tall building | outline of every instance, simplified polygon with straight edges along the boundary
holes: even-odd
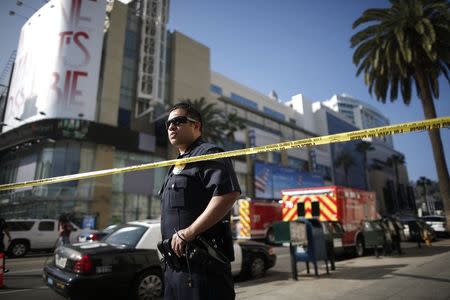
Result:
[[[392,136],[388,135],[380,138],[372,138],[364,140],[370,143],[371,147],[366,153],[366,166],[367,188],[376,192],[378,201],[378,209],[381,214],[406,213],[411,213],[416,209],[415,205],[413,188],[409,183],[405,158],[403,154],[395,150],[393,143]],[[315,104],[325,106],[343,116],[355,126],[355,130],[386,126],[390,124],[389,119],[384,116],[377,109],[365,102],[356,99],[346,94],[334,95],[328,100]]]
[[[345,94],[334,95],[328,100],[322,102],[324,105],[348,118],[353,125],[360,129],[372,128],[377,127],[386,126],[390,124],[389,120],[379,111],[374,107],[366,103],[356,99],[349,95]],[[393,143],[392,136],[388,135],[381,138],[384,143],[393,148]]]
[[[226,114],[234,114],[245,120],[246,128],[235,132],[232,139],[224,142],[224,147],[228,150],[271,144],[317,136],[314,132],[304,129],[301,122],[302,116],[277,99],[274,92],[269,96],[265,95],[212,70],[210,64],[210,48],[194,40],[179,32],[173,32],[171,36],[171,58],[172,64],[170,70],[171,85],[169,98],[175,102],[185,99],[196,99],[205,98],[208,103],[213,103]],[[315,156],[309,149],[294,149],[280,152],[260,153],[251,157],[238,157],[233,160],[235,168],[244,196],[261,199],[274,200],[281,198],[280,189],[287,188],[320,185],[331,182],[330,168],[329,151],[324,146],[324,150],[318,149]]]
[[[154,117],[162,108],[167,96],[167,35],[168,0],[158,0],[110,1],[82,1],[78,8],[71,0],[53,0],[45,4],[23,26],[7,103],[3,129],[0,139],[0,183],[18,182],[164,160],[166,156],[166,138],[158,139],[158,124]],[[161,213],[157,193],[166,170],[156,169],[138,173],[131,173],[1,192],[0,210],[3,217],[56,217],[61,213],[72,213],[75,218],[90,215],[96,215],[98,226],[132,219],[156,217]]]

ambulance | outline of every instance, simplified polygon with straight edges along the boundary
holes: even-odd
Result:
[[[376,200],[375,193],[357,189],[338,186],[327,186],[323,187],[305,188],[283,190],[281,203],[282,207],[282,221],[293,221],[300,217],[308,219],[313,218],[317,218],[322,222],[338,223],[343,226],[344,231],[342,237],[342,247],[356,251],[356,255],[361,255],[369,244],[365,242],[367,231],[366,224],[380,217],[376,210]]]

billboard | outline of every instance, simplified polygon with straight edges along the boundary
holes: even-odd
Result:
[[[256,198],[265,199],[281,199],[281,190],[288,189],[310,187],[319,187],[325,185],[321,175],[300,171],[297,169],[259,162],[254,162],[254,174],[255,196]]]
[[[47,3],[32,16],[22,27],[7,104],[4,122],[8,125],[3,127],[5,132],[23,124],[46,118],[79,118],[94,121],[96,113],[96,104],[102,48],[106,5],[106,0],[52,0]]]

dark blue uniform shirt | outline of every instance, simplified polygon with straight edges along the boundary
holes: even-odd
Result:
[[[160,191],[161,201],[161,230],[163,239],[169,238],[174,234],[174,230],[181,230],[191,225],[200,215],[206,208],[212,197],[223,195],[233,192],[240,192],[239,184],[230,159],[229,158],[192,163],[179,167],[171,167],[165,179],[162,187]],[[229,221],[229,213],[224,218],[224,219],[202,234],[205,238],[215,239],[226,255],[232,260],[234,259],[234,254],[232,250],[232,240]],[[219,152],[224,152],[218,146],[204,142],[200,137],[190,146],[184,154],[178,156],[178,158],[184,158]]]

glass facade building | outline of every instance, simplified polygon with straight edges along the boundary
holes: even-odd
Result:
[[[148,108],[151,101],[162,102],[166,98],[167,78],[166,72],[168,0],[135,0],[125,5],[118,1],[108,3],[106,14],[105,30],[97,105],[97,119],[93,121],[70,119],[46,119],[23,125],[0,135],[0,184],[26,181],[114,168],[165,160],[167,153],[158,146],[165,143],[157,141],[156,126],[148,123],[140,124],[137,116]],[[99,228],[115,223],[138,219],[160,217],[160,203],[157,193],[167,169],[156,169],[135,173],[128,173],[83,180],[59,183],[0,192],[0,216],[7,218],[57,218],[62,213],[68,213],[80,226],[85,216],[95,216]],[[117,74],[107,70],[112,65],[117,66]],[[115,41],[121,40],[123,44],[118,45]],[[124,48],[116,52],[117,47]]]

